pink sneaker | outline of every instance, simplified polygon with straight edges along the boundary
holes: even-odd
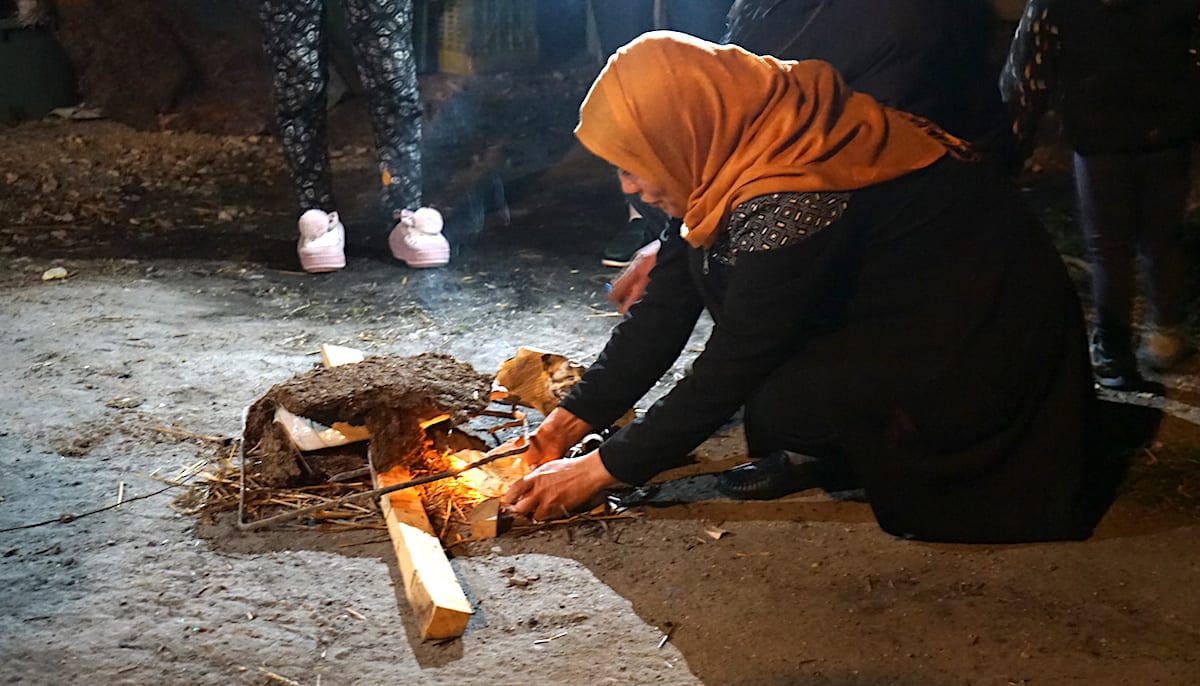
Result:
[[[424,207],[414,211],[402,210],[400,219],[389,236],[389,246],[394,257],[406,263],[409,267],[416,268],[436,267],[446,265],[449,260],[449,244],[442,234],[443,220],[439,212],[431,208]]]
[[[345,266],[344,248],[345,244],[345,232],[336,212],[328,213],[318,209],[310,209],[301,216],[298,223],[300,236],[298,244],[298,253],[302,267],[306,271],[312,273],[335,271]]]

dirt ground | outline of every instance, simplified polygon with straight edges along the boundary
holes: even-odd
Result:
[[[229,516],[199,521],[169,507],[180,491],[161,481],[226,455],[247,407],[274,385],[314,366],[322,342],[390,354],[447,353],[488,375],[524,344],[591,360],[616,320],[602,294],[614,271],[599,266],[600,249],[623,219],[612,173],[570,143],[574,110],[592,74],[585,68],[515,78],[429,80],[429,201],[446,210],[454,257],[447,268],[415,272],[385,257],[373,208],[375,175],[365,123],[353,102],[334,110],[335,173],[352,244],[347,269],[321,277],[300,273],[294,251],[294,214],[275,143],[269,136],[231,137],[135,131],[109,121],[31,123],[0,132],[0,312],[5,348],[0,406],[0,617],[0,678],[8,683],[187,684],[810,684],[815,685],[1200,684],[1200,374],[1170,376],[1168,399],[1112,395],[1112,401],[1166,410],[1153,443],[1136,454],[1118,498],[1091,540],[1079,543],[1001,546],[934,545],[894,539],[878,530],[867,504],[808,491],[776,502],[740,503],[710,496],[710,474],[741,460],[736,426],[703,445],[695,465],[673,474],[635,518],[558,527],[452,548],[453,566],[476,611],[461,640],[421,642],[402,592],[391,546],[380,529],[333,533],[288,526],[241,534]],[[1029,194],[1052,228],[1070,224],[1068,187],[1050,163]],[[67,278],[43,280],[57,266]]]

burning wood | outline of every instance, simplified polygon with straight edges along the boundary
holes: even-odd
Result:
[[[500,532],[500,498],[490,498],[476,504],[469,517],[471,540],[483,540],[496,537]]]
[[[518,455],[500,459],[463,473],[455,479],[468,497],[473,496],[473,500],[481,500],[500,496],[513,481],[525,475],[526,471]],[[448,456],[447,460],[452,467],[461,468],[485,458],[485,453],[475,450],[462,450]]]
[[[472,611],[446,557],[443,542],[451,534],[455,543],[497,536],[501,518],[498,496],[526,472],[518,454],[527,444],[504,453],[484,454],[482,440],[453,427],[475,416],[498,416],[511,420],[499,429],[524,425],[524,415],[486,409],[494,382],[446,355],[426,354],[408,358],[362,357],[356,350],[322,346],[326,368],[314,370],[277,385],[248,409],[243,434],[242,467],[234,467],[231,453],[217,474],[204,477],[209,486],[204,495],[186,504],[192,513],[228,509],[231,501],[238,507],[238,526],[246,531],[303,517],[313,520],[343,520],[372,515],[364,501],[376,496],[399,563],[407,597],[425,639],[461,636]],[[582,373],[582,367],[559,355],[523,348],[496,377],[509,385],[503,395],[547,414]],[[365,458],[342,454],[350,460],[328,462],[334,446],[369,439]],[[375,489],[363,491],[360,484],[336,483],[342,476],[370,473]],[[301,503],[290,496],[315,489],[323,491],[316,502]],[[280,507],[291,510],[246,521],[248,510],[277,512]],[[330,489],[359,488],[329,498]],[[428,512],[443,513],[436,529]],[[463,440],[474,446],[462,449]]]
[[[400,568],[406,595],[424,639],[453,638],[462,634],[473,611],[450,566],[438,537],[434,534],[419,495],[411,490],[401,490],[381,497],[380,503]],[[402,465],[385,472],[375,474],[374,481],[378,488],[409,481],[412,475]]]

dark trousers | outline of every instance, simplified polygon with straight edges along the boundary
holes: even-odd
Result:
[[[1144,264],[1147,306],[1144,319],[1148,326],[1167,327],[1181,324],[1183,317],[1183,286],[1185,266],[1180,248],[1183,220],[1189,187],[1190,149],[1187,145],[1149,153],[1074,155],[1075,182],[1079,206],[1079,218],[1092,269],[1092,296],[1097,315],[1096,329],[1102,345],[1113,354],[1124,354],[1131,347],[1133,302],[1137,291],[1137,270],[1135,258],[1140,256]]]
[[[372,128],[380,164],[383,208],[397,219],[401,209],[415,209],[421,206],[421,107],[418,94],[415,57],[412,44],[413,0],[343,0],[357,68],[367,96]],[[259,12],[265,50],[272,67],[276,125],[301,211],[314,208],[330,211],[334,209],[326,131],[327,46],[323,30],[324,0],[259,0]]]

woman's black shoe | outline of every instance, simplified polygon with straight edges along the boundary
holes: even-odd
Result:
[[[722,494],[735,499],[769,500],[818,486],[811,467],[817,463],[813,457],[779,451],[757,460],[737,466],[718,475],[718,489]]]

